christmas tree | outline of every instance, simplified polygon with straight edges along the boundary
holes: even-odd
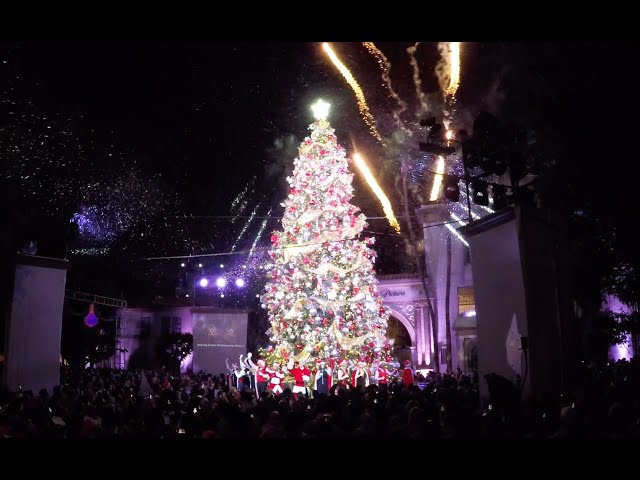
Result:
[[[290,188],[289,196],[282,205],[285,209],[282,224],[283,230],[272,233],[271,266],[261,305],[268,310],[271,327],[268,333],[272,344],[264,353],[268,362],[286,363],[291,360],[301,360],[314,363],[330,360],[372,363],[377,360],[390,361],[390,345],[385,335],[389,313],[383,305],[377,289],[374,267],[376,253],[370,246],[375,242],[373,237],[359,237],[367,225],[365,217],[356,206],[349,203],[353,195],[353,175],[349,170],[349,160],[343,147],[338,145],[334,131],[327,120],[328,105],[320,100],[313,107],[316,120],[309,128],[311,133],[300,145],[292,176],[287,178]]]

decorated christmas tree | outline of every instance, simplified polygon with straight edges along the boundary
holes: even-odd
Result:
[[[300,145],[292,176],[287,178],[290,188],[289,196],[282,205],[285,209],[282,224],[283,230],[272,233],[271,266],[261,305],[268,310],[271,327],[268,332],[271,344],[264,353],[269,364],[276,362],[285,364],[291,360],[302,360],[312,364],[329,360],[373,363],[377,360],[390,361],[390,346],[386,334],[388,313],[378,292],[374,268],[376,253],[371,247],[375,238],[360,236],[367,225],[365,217],[350,201],[353,195],[353,175],[349,170],[349,160],[343,147],[338,144],[334,132],[327,120],[328,104],[320,100],[313,106],[315,121],[309,128],[311,133]]]

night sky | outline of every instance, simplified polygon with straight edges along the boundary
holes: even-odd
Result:
[[[179,219],[186,215],[228,216],[233,199],[248,185],[250,203],[241,215],[248,215],[257,202],[263,202],[256,215],[265,215],[270,206],[277,217],[279,204],[287,194],[283,178],[291,168],[296,149],[312,120],[309,105],[320,96],[332,104],[331,122],[341,143],[350,151],[354,142],[366,153],[374,171],[380,151],[360,117],[352,91],[316,43],[243,44],[194,42],[149,44],[56,44],[14,43],[1,46],[3,150],[10,151],[3,161],[4,180],[10,182],[32,170],[15,194],[22,210],[34,218],[68,218],[95,205],[116,219],[108,245],[119,246],[128,261],[149,256],[180,255],[229,251],[243,219],[231,224],[229,219]],[[516,118],[525,112],[532,126],[561,136],[558,158],[571,151],[572,160],[558,160],[578,171],[578,189],[594,189],[594,198],[610,197],[597,204],[602,216],[624,216],[633,212],[629,200],[638,168],[631,142],[611,142],[617,133],[630,141],[637,130],[637,49],[595,45],[518,45],[469,43],[463,46],[461,86],[457,96],[460,108],[472,115],[483,109],[511,112]],[[386,137],[394,133],[390,113],[394,106],[382,84],[379,67],[359,43],[334,43],[337,52],[362,86],[381,133]],[[406,49],[410,43],[378,43],[392,64],[391,77],[402,98],[410,104],[404,118],[409,125],[418,123],[416,95]],[[434,69],[439,57],[436,43],[423,43],[416,53],[425,94],[438,91]],[[374,196],[356,175],[356,196],[352,201],[371,217],[383,214]],[[609,154],[617,157],[600,173],[599,157]],[[383,222],[371,222],[370,229],[387,235],[390,231]],[[392,198],[393,178],[379,179]],[[257,230],[257,221],[241,248],[249,247]],[[47,159],[47,167],[35,169],[38,156]],[[288,138],[294,150],[279,148]],[[48,129],[52,133],[40,144],[40,135]],[[26,143],[19,152],[14,149],[16,141]],[[270,221],[267,231],[280,227],[277,222]],[[392,266],[381,266],[385,273],[395,273]],[[63,178],[53,191],[54,178]]]

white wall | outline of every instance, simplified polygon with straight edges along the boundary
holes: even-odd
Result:
[[[488,394],[487,384],[484,380],[484,374],[496,373],[514,381],[517,373],[524,377],[524,372],[515,372],[508,363],[506,342],[512,320],[515,315],[520,335],[527,336],[526,305],[516,222],[512,220],[482,233],[469,237],[473,266],[473,275],[475,291],[478,345],[478,366],[480,378],[480,396],[486,398]]]
[[[51,393],[53,387],[59,384],[60,374],[60,352],[64,296],[67,262],[59,259],[43,259],[42,263],[55,265],[50,267],[22,264],[16,265],[14,290],[6,342],[4,383],[10,390],[16,390],[21,386],[23,390],[32,390],[36,393],[45,387]],[[31,263],[38,263],[41,257],[33,257],[23,261]]]

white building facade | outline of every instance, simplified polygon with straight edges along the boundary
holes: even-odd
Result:
[[[447,357],[451,355],[451,367],[454,372],[458,368],[467,374],[477,367],[477,338],[473,281],[468,245],[450,231],[446,226],[451,219],[444,204],[432,204],[421,207],[417,212],[422,222],[424,253],[426,257],[426,279],[429,296],[435,317],[437,335],[435,334],[426,295],[419,275],[395,275],[379,277],[379,289],[385,304],[391,311],[388,334],[392,339],[398,335],[393,331],[398,323],[405,329],[410,342],[409,348],[412,362],[419,370],[435,370],[434,353],[438,348],[440,372],[447,371]],[[448,242],[450,242],[450,253],[448,253]],[[450,333],[448,342],[447,329]]]

